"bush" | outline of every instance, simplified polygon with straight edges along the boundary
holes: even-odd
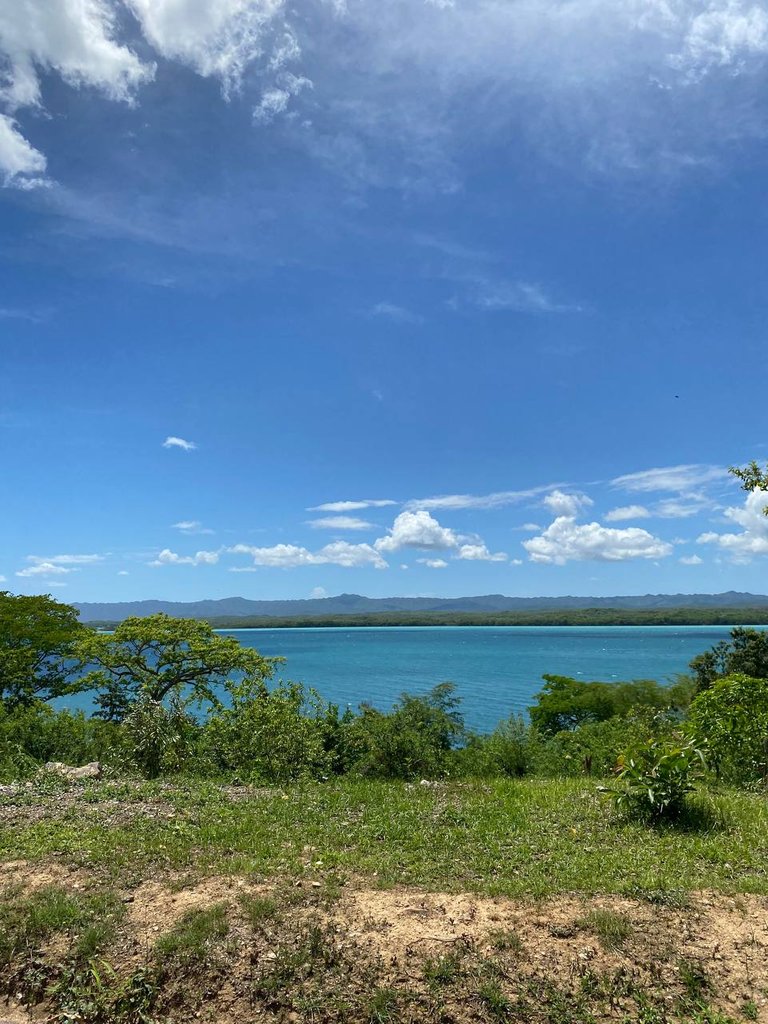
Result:
[[[455,764],[457,772],[463,775],[483,777],[496,777],[501,776],[522,777],[535,771],[539,760],[542,740],[536,728],[528,724],[521,715],[514,715],[497,726],[493,733],[487,736],[471,736],[464,747],[456,752]]]
[[[734,675],[716,681],[695,698],[690,708],[690,724],[699,742],[706,743],[709,761],[716,774],[725,781],[741,785],[765,784],[768,780],[768,679]]]
[[[466,736],[462,717],[458,710],[459,700],[454,696],[455,686],[444,682],[433,688],[427,695],[420,697],[405,693],[400,698],[391,712],[385,713],[363,704],[360,713],[346,725],[346,737],[352,770],[370,777],[411,779],[419,776],[434,777],[445,775],[450,769],[452,752]]]
[[[655,819],[678,817],[682,810],[686,796],[692,791],[703,774],[704,760],[702,752],[693,741],[679,738],[677,743],[654,739],[623,755],[619,761],[617,774],[621,787],[611,792],[616,804],[635,813]]]
[[[180,699],[172,698],[167,706],[142,694],[132,705],[125,718],[120,732],[123,742],[122,751],[131,765],[135,767],[148,778],[156,778],[162,774],[178,772],[183,768],[192,751],[195,737],[199,727],[185,711]]]
[[[574,729],[587,723],[605,721],[616,716],[626,716],[635,709],[643,707],[659,710],[672,709],[678,711],[686,707],[690,700],[692,685],[684,677],[668,688],[650,680],[639,680],[621,683],[589,682],[558,675],[544,675],[545,685],[536,696],[536,702],[530,709],[531,722],[544,734],[553,736],[560,732]]]
[[[303,776],[317,778],[329,772],[331,756],[325,748],[326,724],[328,709],[314,691],[306,691],[301,684],[280,682],[271,692],[262,680],[245,679],[227,684],[231,705],[214,711],[206,727],[205,741],[213,760],[223,769],[253,780],[275,783],[285,783]]]
[[[49,761],[58,761],[78,765],[102,758],[120,741],[116,727],[85,716],[83,712],[55,711],[47,704],[39,702],[10,709],[0,706],[0,777],[11,780],[30,775],[40,766]]]

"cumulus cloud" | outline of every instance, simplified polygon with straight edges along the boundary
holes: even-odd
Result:
[[[187,451],[191,451],[197,449],[197,444],[179,437],[173,436],[168,436],[161,445],[167,449],[178,448]]]
[[[567,516],[574,517],[582,510],[592,506],[593,502],[587,495],[580,493],[567,493],[557,489],[544,496],[542,503],[554,516]]]
[[[438,559],[416,558],[417,562],[424,565],[429,568],[436,569],[442,569],[447,568],[448,564],[445,560],[437,558]]]
[[[690,566],[694,566],[702,564],[703,560],[699,556],[694,554],[690,556],[683,556],[678,560],[680,564]]]
[[[161,551],[156,558],[148,564],[154,566],[177,565],[192,565],[192,566],[217,564],[219,560],[220,554],[218,551],[198,551],[193,555],[183,556],[166,548]]]
[[[374,545],[377,551],[393,552],[408,547],[430,550],[456,549],[460,542],[459,536],[449,529],[441,526],[425,509],[413,512],[406,510],[397,516],[387,536],[377,539]]]
[[[258,547],[241,544],[230,547],[229,552],[235,554],[249,554],[253,560],[253,566],[288,568],[334,564],[345,568],[368,567],[379,569],[388,568],[387,563],[375,549],[367,544],[353,544],[343,541],[336,541],[314,552],[304,547],[290,544],[279,544],[269,547]]]
[[[703,464],[684,464],[675,466],[649,469],[616,477],[610,482],[613,486],[631,492],[686,492],[693,491],[705,484],[727,478],[727,472],[723,467]]]
[[[768,492],[757,490],[749,493],[743,506],[727,507],[724,512],[725,517],[742,528],[740,532],[719,533],[714,531],[702,533],[698,538],[698,543],[715,545],[728,554],[731,560],[738,563],[749,563],[755,555],[768,555],[768,518],[763,511],[768,505]]]
[[[308,525],[316,529],[357,530],[364,530],[372,528],[375,525],[366,520],[356,517],[340,515],[328,516],[308,521]]]
[[[484,543],[468,543],[460,546],[456,555],[456,559],[467,560],[496,562],[507,561],[508,555],[503,552],[491,553]]]
[[[631,519],[647,518],[651,514],[645,506],[635,504],[633,505],[623,506],[615,508],[607,512],[604,517],[607,522],[623,521]]]
[[[56,576],[68,574],[78,570],[48,561],[39,561],[32,565],[16,572],[16,576],[26,578]]]
[[[620,561],[640,558],[655,559],[668,556],[673,550],[672,545],[642,529],[636,527],[621,529],[606,527],[596,522],[580,524],[572,517],[559,515],[540,535],[522,542],[532,562],[562,565],[570,561]]]
[[[378,508],[390,506],[397,504],[394,500],[386,499],[363,499],[361,500],[346,500],[326,503],[307,508],[307,511],[320,512],[328,512],[341,513],[361,510],[369,508]]]

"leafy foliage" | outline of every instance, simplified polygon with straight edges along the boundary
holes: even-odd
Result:
[[[465,737],[463,718],[458,710],[459,702],[453,684],[443,683],[436,686],[425,697],[403,693],[389,715],[367,705],[362,705],[360,714],[350,722],[347,728],[347,740],[351,749],[356,773],[374,777],[410,779],[419,776],[438,777],[448,770],[451,750]]]
[[[604,721],[618,715],[627,715],[633,708],[648,707],[663,710],[668,708],[679,709],[686,706],[690,698],[689,688],[685,679],[670,687],[665,687],[652,680],[639,680],[623,683],[587,682],[564,676],[545,674],[545,686],[536,696],[536,703],[530,709],[531,722],[543,733],[551,736],[565,730],[571,730],[586,723]]]
[[[689,663],[695,678],[697,692],[707,689],[719,678],[739,674],[755,678],[768,679],[768,631],[764,631],[736,626],[731,632],[731,641],[721,641],[709,650],[697,656]]]
[[[281,682],[270,691],[262,679],[248,678],[226,684],[231,704],[218,708],[208,724],[206,739],[213,757],[224,770],[236,772],[246,778],[274,783],[288,782],[304,776],[317,778],[328,771],[330,760],[324,744],[324,725],[326,709],[314,691],[307,692],[300,684]]]
[[[730,782],[740,784],[768,783],[768,679],[738,674],[718,680],[708,689],[699,694],[692,703],[690,711],[691,726],[700,740],[706,741],[709,758],[718,775]]]
[[[112,634],[89,632],[83,635],[77,646],[77,654],[83,664],[97,667],[83,678],[87,685],[99,687],[103,693],[96,699],[100,707],[99,715],[109,720],[121,720],[139,696],[161,703],[170,693],[190,701],[219,703],[215,690],[235,676],[264,681],[271,677],[280,659],[265,658],[255,650],[242,647],[235,638],[217,635],[207,622],[158,614],[144,618],[135,617],[124,620]]]
[[[692,740],[683,740],[673,743],[653,739],[619,758],[617,774],[622,787],[611,792],[618,806],[647,815],[655,819],[676,817],[681,812],[685,798],[695,787],[702,775],[705,764],[703,753]]]
[[[46,700],[82,689],[82,683],[74,683],[72,677],[76,664],[71,658],[75,641],[87,631],[78,621],[78,612],[72,606],[61,603],[46,595],[26,596],[0,592],[0,701],[7,707],[30,704],[36,700]]]

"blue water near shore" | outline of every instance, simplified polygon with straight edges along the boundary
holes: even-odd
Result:
[[[266,655],[282,655],[288,660],[279,672],[282,677],[312,685],[325,698],[344,707],[366,701],[385,710],[402,692],[423,693],[439,682],[455,682],[468,726],[486,732],[511,713],[525,711],[541,686],[543,673],[570,675],[585,680],[615,681],[644,678],[664,682],[687,670],[690,658],[730,635],[730,627],[707,626],[609,627],[541,627],[361,627],[234,630],[224,632]]]

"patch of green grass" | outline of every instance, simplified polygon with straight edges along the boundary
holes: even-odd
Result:
[[[65,932],[80,933],[75,946],[75,955],[88,958],[112,938],[115,922],[125,909],[112,893],[93,895],[69,893],[57,886],[46,886],[26,897],[19,891],[6,892],[0,906],[0,965],[10,963],[16,955],[29,953],[52,935]]]
[[[59,851],[70,862],[87,864],[119,878],[156,868],[203,873],[230,873],[319,880],[344,874],[375,878],[382,887],[403,883],[426,889],[473,892],[514,897],[540,897],[568,890],[589,894],[618,892],[679,893],[700,889],[768,894],[768,879],[762,849],[768,822],[768,808],[758,795],[729,791],[709,796],[727,826],[713,830],[683,830],[672,826],[652,828],[621,819],[601,800],[593,783],[577,779],[538,779],[447,782],[439,791],[401,783],[346,778],[323,784],[298,784],[293,788],[268,790],[236,802],[215,786],[190,781],[184,786],[142,786],[143,798],[165,803],[175,811],[174,819],[139,815],[127,824],[104,827],[114,813],[114,804],[91,803],[87,820],[78,815],[47,817],[0,831],[0,859],[37,858]],[[309,871],[303,849],[311,845],[323,867]]]
[[[202,963],[207,959],[213,946],[225,938],[229,932],[229,924],[226,904],[216,904],[206,909],[196,909],[186,912],[170,931],[158,939],[155,945],[156,951],[161,960],[176,959],[187,964]]]
[[[376,989],[371,996],[367,1011],[368,1024],[390,1024],[397,1020],[397,1004],[398,994],[396,990],[384,987]]]
[[[625,915],[608,909],[597,908],[591,911],[574,923],[579,927],[585,929],[595,934],[606,951],[620,949],[633,932],[633,927]]]
[[[512,1009],[512,1005],[510,1001],[504,994],[498,982],[494,979],[488,979],[479,985],[477,994],[485,1009],[492,1017],[498,1020],[508,1017]]]
[[[430,984],[439,985],[446,985],[455,983],[461,974],[462,953],[457,950],[447,954],[425,960],[423,968],[424,977]]]
[[[756,1003],[752,1000],[748,1000],[743,1005],[741,1009],[742,1015],[748,1020],[754,1021],[758,1019],[759,1013]]]
[[[678,961],[678,974],[687,999],[691,1003],[703,1002],[704,998],[712,991],[711,983],[702,965],[690,960],[682,959]]]
[[[247,922],[253,930],[261,928],[268,922],[274,920],[280,916],[280,906],[277,900],[272,897],[264,896],[252,896],[244,895],[239,898],[240,907]]]
[[[509,951],[519,955],[523,952],[524,946],[520,936],[515,932],[510,929],[498,929],[490,932],[488,937],[491,944],[499,951]]]

